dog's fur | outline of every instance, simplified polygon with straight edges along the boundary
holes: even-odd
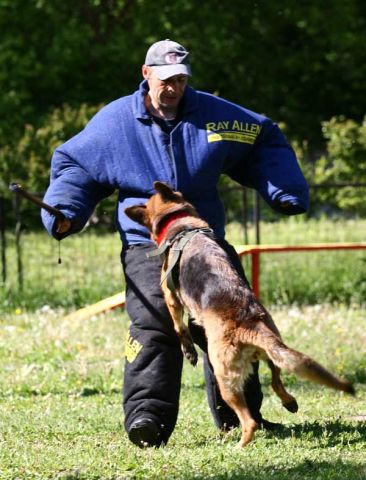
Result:
[[[175,293],[168,289],[166,280],[162,285],[166,302],[174,323],[174,328],[180,340],[184,356],[194,365],[197,361],[197,354],[187,327],[183,322],[183,309],[186,308],[196,323],[204,327],[208,346],[208,353],[223,399],[236,413],[240,420],[242,428],[241,446],[247,445],[252,439],[258,425],[252,417],[246,403],[242,388],[252,369],[252,362],[262,359],[266,360],[272,372],[272,386],[285,408],[292,412],[296,412],[298,408],[295,398],[287,392],[280,378],[280,369],[284,369],[308,380],[352,394],[354,390],[350,382],[337,378],[309,357],[286,346],[283,342],[279,332],[271,317],[233,267],[226,253],[215,240],[202,233],[197,233],[183,250],[179,265],[179,284]],[[133,220],[148,227],[155,242],[162,227],[173,213],[185,212],[188,216],[176,220],[169,226],[166,235],[167,240],[172,239],[178,233],[188,228],[208,228],[207,223],[199,218],[195,208],[185,200],[181,193],[173,191],[169,186],[161,182],[154,182],[156,192],[145,205],[137,205],[127,208],[125,212]],[[163,265],[162,274],[166,271],[172,253],[169,253]]]

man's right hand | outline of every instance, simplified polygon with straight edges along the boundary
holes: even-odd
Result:
[[[66,218],[62,220],[57,219],[56,222],[56,233],[61,234],[66,233],[71,227],[71,221],[68,219]]]

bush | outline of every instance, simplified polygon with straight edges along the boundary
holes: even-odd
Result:
[[[101,105],[97,106],[90,106],[86,104],[82,104],[77,108],[73,108],[68,105],[64,105],[60,108],[55,109],[45,117],[40,126],[31,125],[29,124],[25,126],[24,133],[14,146],[7,145],[0,150],[1,165],[0,170],[2,178],[9,183],[16,180],[26,185],[27,189],[34,192],[44,192],[48,185],[50,166],[50,161],[52,154],[56,147],[73,136],[78,132],[82,130],[91,117],[101,108]]]
[[[327,141],[327,151],[325,155],[322,155],[315,165],[314,179],[316,184],[350,184],[364,181],[366,168],[366,116],[361,124],[356,121],[342,117],[334,117],[330,120],[322,123],[322,128],[324,137]],[[356,187],[346,186],[341,188],[324,189],[320,189],[317,195],[318,201],[333,208],[354,214],[355,212],[362,216],[366,214],[366,205],[364,200],[365,192],[365,187]]]

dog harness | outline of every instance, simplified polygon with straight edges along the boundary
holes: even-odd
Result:
[[[215,239],[214,231],[210,228],[188,228],[176,234],[172,239],[166,240],[157,248],[145,254],[148,258],[160,255],[164,261],[167,258],[169,250],[168,249],[172,250],[173,254],[166,270],[161,280],[162,284],[166,279],[168,288],[176,295],[177,289],[177,281],[179,269],[179,262],[183,249],[196,234],[201,233]]]

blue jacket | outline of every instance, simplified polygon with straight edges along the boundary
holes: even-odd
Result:
[[[242,185],[256,189],[273,209],[290,214],[303,213],[308,207],[308,187],[292,150],[279,128],[269,119],[218,97],[187,87],[183,99],[182,119],[168,136],[153,122],[144,105],[144,96],[148,88],[145,80],[134,94],[121,98],[107,105],[96,114],[81,132],[57,148],[52,158],[51,179],[44,201],[62,210],[72,222],[72,228],[68,234],[81,230],[100,200],[118,189],[117,226],[124,244],[140,243],[149,241],[149,235],[146,229],[135,223],[124,214],[124,209],[132,204],[143,203],[154,193],[152,185],[155,180],[164,181],[183,194],[196,208],[201,216],[209,223],[219,237],[223,237],[225,219],[223,206],[218,194],[217,186],[220,175],[225,173]],[[54,217],[42,210],[43,222],[49,233],[58,238],[53,229]]]

